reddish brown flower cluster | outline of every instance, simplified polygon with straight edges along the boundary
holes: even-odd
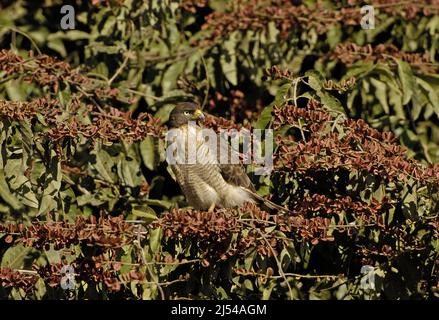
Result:
[[[269,77],[272,80],[278,80],[282,79],[283,80],[293,81],[296,79],[291,71],[287,69],[282,69],[277,66],[273,66],[265,69],[265,74],[263,78],[264,81],[268,80]],[[338,82],[331,80],[325,80],[323,83],[323,87],[327,90],[336,90],[340,93],[351,90],[355,86],[356,82],[355,76],[350,78],[342,80]]]
[[[18,121],[35,119],[40,114],[46,123],[51,124],[56,122],[56,117],[61,114],[62,110],[59,106],[59,102],[57,99],[53,99],[49,100],[45,98],[39,98],[30,102],[12,101],[6,101],[0,100],[0,117],[4,117],[13,120],[18,120]],[[76,100],[72,100],[72,102],[70,105],[72,109],[76,110],[79,106]]]
[[[215,12],[207,16],[205,25],[203,25],[203,29],[213,30],[207,40],[212,41],[218,38],[225,38],[231,33],[237,30],[243,31],[252,30],[265,30],[270,22],[274,22],[277,28],[280,32],[280,38],[285,39],[300,26],[306,25],[306,29],[315,28],[319,34],[325,33],[330,27],[336,23],[340,23],[346,26],[359,26],[363,15],[359,9],[365,3],[362,1],[351,1],[351,4],[357,6],[353,7],[336,8],[331,10],[327,9],[323,3],[318,2],[312,7],[301,5],[297,6],[289,1],[279,1],[250,0],[241,2],[232,1],[228,11],[224,12]],[[419,16],[429,16],[435,13],[439,12],[439,5],[434,1],[419,1],[415,3],[405,3],[401,4],[401,1],[395,0],[391,2],[380,0],[369,3],[384,13],[394,16],[401,16],[407,19],[414,19]]]
[[[181,0],[180,6],[181,8],[190,13],[195,14],[199,8],[203,8],[207,6],[208,4],[208,0],[183,0],[182,2]]]
[[[250,129],[252,127],[248,124],[245,126],[239,123],[236,123],[230,120],[220,117],[207,114],[206,117],[205,121],[203,122],[203,126],[207,128],[213,129],[214,131],[219,132],[221,128],[222,129],[229,129],[227,130],[234,129],[239,130],[243,128]]]
[[[76,283],[85,282],[89,284],[96,284],[103,283],[108,292],[117,292],[122,289],[122,285],[131,283],[132,281],[145,282],[145,274],[134,269],[124,274],[120,274],[120,263],[111,264],[103,268],[102,265],[91,260],[78,258],[73,262],[69,264],[75,272],[73,276]],[[33,265],[33,270],[25,271],[27,270],[16,271],[9,268],[0,268],[0,281],[1,287],[6,289],[11,288],[18,288],[23,290],[27,294],[31,294],[35,289],[36,282],[41,278],[47,286],[53,287],[60,287],[62,278],[67,275],[61,272],[65,264],[59,263],[42,266]]]
[[[373,46],[369,44],[364,46],[359,46],[353,43],[343,43],[337,45],[335,49],[324,58],[330,60],[338,60],[347,65],[351,65],[356,62],[359,61],[366,63],[370,61],[375,62],[379,62],[394,63],[393,58],[399,59],[408,63],[418,70],[427,73],[435,73],[438,69],[436,65],[431,64],[430,58],[427,52],[423,54],[417,53],[411,53],[400,51],[394,44],[380,44]]]
[[[118,7],[123,6],[125,0],[112,0],[114,1],[106,0],[92,0],[91,2],[93,6],[97,7],[102,6],[113,7],[117,6]]]
[[[35,283],[38,281],[39,277],[35,274],[23,273],[13,270],[9,268],[0,268],[0,284],[1,288],[6,288],[4,289],[13,288],[19,288],[23,290],[27,294],[33,291]]]
[[[154,223],[153,227],[163,227],[166,236],[171,237],[183,238],[188,237],[194,237],[200,239],[210,238],[219,242],[228,238],[231,233],[239,231],[239,226],[237,221],[236,212],[232,210],[221,209],[210,212],[203,212],[195,210],[187,210],[173,209],[158,220],[160,221]]]
[[[238,30],[242,31],[253,30],[264,30],[270,22],[274,22],[277,28],[280,32],[280,37],[285,40],[290,33],[302,24],[306,24],[307,28],[316,28],[317,32],[321,34],[326,32],[331,25],[338,22],[348,25],[358,25],[361,18],[360,10],[356,8],[343,8],[339,10],[328,10],[324,8],[323,4],[317,3],[313,9],[304,5],[296,6],[288,2],[284,2],[281,6],[277,3],[272,4],[270,1],[251,0],[240,3],[235,3],[231,5],[233,9],[228,12],[215,12],[207,16],[205,25],[203,25],[203,29],[211,29],[212,32],[208,40],[212,41],[218,38],[223,38],[234,31]]]
[[[265,69],[265,74],[263,80],[267,80],[267,77],[271,78],[271,80],[288,79],[293,79],[293,75],[291,71],[288,69],[282,69],[275,65]]]
[[[357,216],[368,215],[366,216],[376,215],[389,206],[388,199],[385,198],[380,201],[372,198],[370,204],[360,201],[354,201],[350,196],[346,196],[333,199],[321,194],[313,194],[312,196],[308,195],[304,196],[302,200],[298,201],[296,206],[294,207],[296,211],[302,215],[307,216],[311,213],[322,213],[325,215],[338,214],[341,212],[350,212]]]
[[[439,1],[435,0],[419,0],[415,2],[396,0],[373,0],[366,3],[373,6],[378,10],[392,16],[400,16],[407,20],[415,19],[418,15],[425,16],[430,16],[439,12]],[[348,0],[348,3],[351,5],[361,6],[365,4],[365,1],[361,0]]]
[[[79,122],[75,117],[71,118],[69,122],[63,122],[59,124],[54,128],[50,128],[47,133],[54,142],[67,137],[74,138],[78,137],[78,134],[93,140],[100,139],[105,143],[109,141],[113,142],[122,140],[131,143],[142,140],[149,135],[156,136],[160,135],[164,128],[159,124],[160,120],[147,113],[141,113],[137,119],[131,118],[131,113],[127,112],[122,112],[112,107],[108,113],[93,113],[92,124],[84,124]]]
[[[334,118],[316,102],[317,101],[312,100],[308,103],[307,108],[299,108],[294,106],[288,105],[284,107],[280,107],[274,106],[273,112],[273,129],[277,130],[286,124],[292,125],[294,126],[298,124],[299,119],[308,120],[309,123],[304,124],[309,127],[313,132],[321,130],[325,124]]]
[[[160,120],[147,113],[143,113],[133,120],[131,112],[123,112],[111,107],[109,112],[105,113],[94,111],[93,105],[86,105],[83,112],[79,114],[82,118],[91,116],[91,123],[87,124],[80,122],[76,116],[72,116],[69,120],[60,122],[56,118],[63,113],[63,109],[57,99],[48,100],[44,98],[40,98],[29,102],[0,101],[0,116],[19,121],[23,120],[42,119],[49,128],[45,134],[55,142],[59,142],[63,139],[68,138],[75,138],[82,136],[94,141],[98,139],[102,140],[103,142],[123,140],[130,143],[142,140],[148,135],[159,136],[163,132],[164,128],[159,124]],[[74,96],[68,106],[68,110],[72,114],[79,111],[81,104],[79,97]]]
[[[82,258],[79,258],[69,264],[74,272],[73,277],[76,283],[85,282],[89,284],[96,284],[103,283],[108,292],[117,292],[121,290],[123,284],[127,284],[133,281],[141,282],[146,280],[144,273],[133,269],[126,273],[120,274],[121,265],[120,262],[105,265],[105,269],[101,262]],[[41,278],[47,286],[54,287],[60,287],[62,278],[67,274],[62,272],[62,267],[68,263],[59,263],[49,264],[45,266],[41,266],[33,265],[32,270],[22,270],[18,271],[7,268],[0,268],[0,283],[2,288],[19,288],[25,291],[26,295],[32,293],[35,289],[35,284]]]
[[[120,274],[120,264],[110,264],[105,268],[99,263],[89,260],[79,258],[69,265],[73,268],[75,273],[74,277],[76,283],[83,281],[90,284],[91,283],[96,284],[101,283],[105,284],[106,288],[109,292],[117,292],[121,290],[122,284],[131,282],[132,281],[145,281],[145,274],[136,270],[132,270],[124,274]],[[64,275],[61,271],[63,264],[59,263],[57,264],[52,264],[45,266],[33,266],[39,275],[49,286],[54,287],[59,286]]]
[[[275,107],[274,112],[273,128],[278,128],[286,124],[299,128],[298,119],[306,123],[301,123],[302,129],[306,134],[306,141],[295,142],[291,137],[287,138],[277,137],[279,148],[274,155],[275,165],[280,171],[297,172],[306,172],[310,170],[330,170],[343,168],[352,171],[364,171],[391,180],[401,180],[411,177],[424,183],[429,182],[439,186],[439,165],[425,167],[413,159],[408,158],[404,149],[394,142],[393,134],[386,132],[382,133],[372,128],[363,120],[338,120],[322,107],[317,107],[314,101],[309,106],[308,110],[288,105],[282,108]],[[344,131],[342,135],[336,130],[335,121],[342,126]]]
[[[323,87],[327,90],[335,90],[341,93],[351,90],[355,86],[356,82],[356,81],[355,77],[350,77],[350,78],[336,82],[332,80],[327,80],[323,83]]]
[[[300,215],[294,216],[278,214],[272,215],[252,204],[248,204],[238,209],[216,209],[211,212],[202,212],[194,210],[182,210],[174,209],[164,215],[149,227],[154,228],[160,227],[164,229],[165,236],[172,239],[190,239],[197,247],[203,266],[207,266],[216,259],[226,260],[230,257],[245,257],[249,250],[256,250],[261,256],[278,257],[281,250],[292,242],[309,241],[313,246],[322,241],[334,241],[334,228],[339,236],[345,235],[348,239],[355,239],[359,228],[376,226],[387,234],[391,233],[398,239],[400,246],[421,252],[423,248],[422,243],[404,239],[404,230],[396,228],[392,229],[384,225],[381,211],[386,210],[387,200],[380,202],[373,200],[369,205],[360,201],[354,201],[349,197],[331,199],[323,195],[315,194],[295,203],[294,208]],[[3,227],[2,232],[23,235],[16,240],[41,248],[37,242],[29,242],[30,237],[46,239],[46,243],[62,243],[61,248],[72,238],[79,239],[85,243],[100,246],[109,250],[114,250],[130,242],[121,242],[107,241],[111,235],[115,236],[123,233],[125,238],[132,239],[139,236],[120,217],[110,218],[90,219],[86,221],[82,219],[74,225],[46,223],[35,232],[36,228],[26,228],[22,225]],[[70,264],[74,269],[76,283],[83,281],[90,284],[103,283],[109,292],[116,292],[122,290],[122,285],[134,281],[145,281],[145,274],[135,269],[136,263],[132,264],[133,269],[127,273],[120,274],[122,262],[110,260],[101,254],[88,259],[79,258]],[[30,292],[39,277],[0,268],[0,281],[4,287],[26,287]],[[359,255],[368,259],[379,256],[391,258],[400,254],[392,245],[386,244],[381,245],[373,244],[365,246],[358,242],[356,249]],[[45,266],[33,267],[46,284],[53,287],[58,286],[63,276],[61,272],[62,264],[53,264]],[[314,216],[319,213],[324,215],[350,211],[356,218],[356,225],[347,225],[343,220],[334,226],[329,217]],[[165,263],[172,263],[173,259],[168,255],[165,259]],[[60,231],[62,226],[71,231]],[[103,237],[101,231],[107,233]]]
[[[46,55],[41,55],[35,56],[31,50],[29,53],[29,58],[25,59],[11,50],[4,49],[0,51],[0,70],[5,72],[3,78],[16,79],[20,79],[27,82],[36,84],[49,90],[53,93],[58,93],[61,83],[67,83],[79,92],[95,96],[102,100],[107,99],[117,99],[126,103],[127,98],[119,97],[120,91],[116,88],[111,88],[107,82],[90,78],[83,75],[77,70],[72,69],[68,63]]]
[[[57,92],[59,88],[59,82],[64,81],[77,84],[90,84],[90,80],[80,74],[76,70],[72,70],[69,64],[46,55],[42,55],[34,57],[32,51],[29,54],[29,58],[25,59],[17,54],[10,50],[4,49],[0,51],[0,70],[5,72],[5,76],[11,76],[22,77],[23,80],[30,83],[35,82],[42,86],[48,86],[55,92]]]
[[[318,217],[307,219],[302,216],[288,216],[276,215],[272,216],[255,205],[249,203],[238,209],[217,209],[211,212],[204,212],[193,210],[179,210],[175,209],[165,214],[152,226],[163,228],[167,237],[181,239],[189,238],[197,241],[201,252],[211,259],[218,257],[225,259],[230,256],[245,255],[247,249],[255,247],[260,254],[271,256],[278,254],[278,245],[283,242],[288,242],[288,239],[278,240],[275,232],[266,233],[265,229],[275,225],[277,230],[291,234],[295,234],[300,238],[310,240],[314,245],[321,241],[332,241],[333,237],[327,235],[328,227],[330,220],[326,218]],[[222,246],[234,234],[238,235],[237,241],[228,248]]]
[[[21,243],[26,246],[38,248],[44,248],[53,243],[56,250],[78,244],[82,243],[92,246],[98,246],[106,248],[119,248],[124,245],[132,242],[138,235],[133,224],[128,223],[123,220],[122,216],[116,217],[101,217],[97,219],[93,216],[87,219],[81,216],[76,219],[75,223],[49,221],[42,223],[35,223],[27,227],[22,224],[6,224],[0,225],[0,232],[9,234],[9,242],[13,241],[13,234],[15,243]]]

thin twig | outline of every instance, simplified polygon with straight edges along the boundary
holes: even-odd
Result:
[[[258,232],[265,241],[272,253],[278,267],[279,274],[281,275],[281,276],[285,281],[288,288],[291,299],[293,296],[293,294],[292,289],[284,272],[282,268],[282,264],[281,263],[277,257],[273,247],[272,247],[270,243],[263,232],[260,229],[253,226],[252,225],[245,222],[241,222],[244,224],[252,228]]]
[[[108,82],[108,86],[111,86],[112,83],[123,70],[125,67],[130,57],[130,56],[129,52],[127,52],[125,58],[123,62],[112,77],[110,79]]]

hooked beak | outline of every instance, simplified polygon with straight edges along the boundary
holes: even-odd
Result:
[[[196,109],[193,114],[195,119],[195,120],[199,120],[203,121],[205,120],[205,116],[203,112],[199,109]]]

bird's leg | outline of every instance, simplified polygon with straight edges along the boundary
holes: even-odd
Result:
[[[215,207],[215,202],[213,202],[209,208],[208,211],[210,213],[214,211]]]

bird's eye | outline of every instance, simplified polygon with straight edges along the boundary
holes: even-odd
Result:
[[[188,116],[189,114],[190,116],[190,112],[188,111],[184,111],[184,115]]]

